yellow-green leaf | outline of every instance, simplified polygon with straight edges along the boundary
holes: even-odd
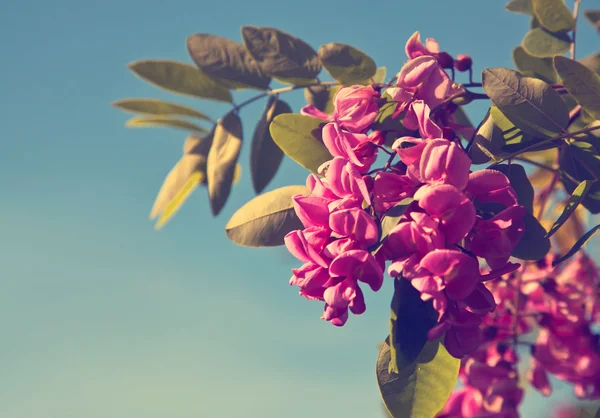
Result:
[[[385,83],[386,79],[387,72],[387,68],[385,66],[381,67],[378,67],[377,70],[372,78],[373,82],[376,83]]]
[[[366,54],[362,51],[349,45],[333,42],[320,46],[318,53],[320,59],[328,73],[336,80],[340,81],[343,85],[365,84],[369,83],[371,78],[376,74],[377,67],[374,61]]]
[[[570,37],[565,33],[553,33],[541,28],[534,28],[526,34],[522,42],[522,46],[529,55],[540,58],[546,58],[564,54],[569,50],[571,41]]]
[[[117,107],[127,112],[136,113],[156,115],[173,115],[194,117],[200,119],[208,121],[212,121],[212,118],[203,113],[191,108],[177,104],[155,99],[141,99],[124,99],[113,102],[113,106]]]
[[[182,119],[171,118],[166,116],[156,116],[152,117],[136,117],[129,119],[126,123],[126,127],[167,127],[179,129],[197,133],[208,133],[209,131],[205,128]]]
[[[221,101],[230,103],[232,100],[231,92],[224,86],[213,79],[197,67],[184,63],[168,60],[140,60],[129,64],[129,68],[139,77],[150,83],[166,90],[180,94]]]
[[[533,13],[543,27],[552,32],[562,32],[572,30],[575,23],[571,12],[563,0],[532,0],[532,9]]]
[[[583,235],[566,254],[562,256],[558,259],[553,262],[553,267],[563,262],[571,257],[577,253],[595,234],[600,228],[600,224],[594,227]]]
[[[556,83],[558,80],[558,76],[553,65],[552,59],[548,58],[540,58],[530,55],[520,46],[513,49],[513,60],[518,70],[524,73],[529,71],[532,75],[537,77],[548,83]]]
[[[505,9],[514,13],[517,13],[530,15],[533,13],[532,8],[532,0],[512,0],[505,5]]]
[[[329,161],[332,157],[328,150],[323,144],[321,137],[322,127],[328,122],[313,117],[296,114],[282,114],[275,117],[270,125],[270,130],[271,136],[276,144],[280,147],[282,151],[297,163],[311,171],[316,173],[318,169],[324,162]]]
[[[433,418],[445,405],[456,383],[461,361],[451,356],[439,341],[428,341],[415,361],[407,364],[402,364],[398,373],[389,373],[390,353],[390,347],[387,341],[380,350],[376,368],[377,378],[382,398],[390,415],[395,418]]]
[[[215,128],[213,142],[207,157],[207,177],[209,197],[213,215],[218,215],[224,206],[229,196],[234,177],[235,170],[242,144],[242,125],[239,116],[234,113],[228,113],[223,119],[219,120]]]
[[[495,161],[500,154],[505,141],[502,130],[497,126],[489,111],[482,124],[481,124],[476,132],[473,144],[469,151],[470,157],[474,164],[482,164],[487,163],[491,159]]]
[[[554,57],[554,63],[555,67],[566,89],[589,114],[595,118],[600,120],[600,75],[595,73],[584,65],[578,62],[565,57]]]
[[[177,212],[190,195],[196,188],[200,184],[204,181],[204,173],[196,171],[190,177],[173,199],[168,204],[155,225],[155,229],[158,230],[162,228]]]
[[[577,186],[571,195],[568,202],[563,211],[557,220],[552,226],[546,235],[546,237],[551,237],[554,233],[558,231],[561,226],[568,220],[571,215],[583,200],[591,188],[593,182],[588,180],[584,180]]]
[[[225,228],[227,236],[235,243],[242,246],[258,247],[283,245],[285,235],[293,230],[302,229],[303,225],[295,214],[292,199],[295,195],[301,194],[308,195],[308,189],[304,186],[286,186],[258,196],[253,199],[236,211],[227,224]]]

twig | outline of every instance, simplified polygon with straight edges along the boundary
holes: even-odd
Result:
[[[576,53],[576,37],[577,27],[578,13],[581,0],[575,0],[574,5],[573,12],[573,16],[574,24],[572,32],[572,41],[570,47],[570,58],[575,61]]]

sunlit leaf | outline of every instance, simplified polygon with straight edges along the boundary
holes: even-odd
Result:
[[[181,189],[169,203],[162,213],[155,226],[156,231],[160,229],[175,215],[182,205],[196,188],[200,184],[204,181],[205,174],[203,172],[195,171]]]
[[[258,247],[284,245],[284,236],[293,230],[304,228],[294,211],[292,197],[298,194],[308,195],[308,189],[304,186],[286,186],[258,196],[253,199],[236,211],[227,224],[225,228],[227,236],[235,243],[242,246]]]
[[[571,41],[570,37],[565,33],[553,33],[548,31],[543,28],[534,28],[526,34],[522,42],[522,46],[529,55],[540,58],[545,58],[563,54],[569,50]]]
[[[555,67],[562,81],[564,86],[567,90],[587,112],[595,118],[600,120],[600,75],[595,73],[584,65],[578,62],[565,57],[554,57],[554,63]]]
[[[381,83],[379,84],[385,83],[386,79],[387,72],[387,68],[385,67],[378,67],[377,70],[372,78],[374,84],[375,83]]]
[[[499,109],[513,124],[524,132],[535,137],[541,137],[552,138],[563,132],[569,122],[569,115],[566,105],[558,93],[546,83],[538,79],[524,77],[515,71],[501,68],[485,69],[483,73],[483,87],[492,101]]]
[[[236,164],[238,160],[242,144],[242,125],[239,116],[233,113],[228,113],[225,117],[218,122],[215,129],[213,142],[207,157],[207,177],[209,198],[213,215],[218,215],[224,206],[229,196],[234,177]]]
[[[152,117],[136,117],[129,119],[126,123],[126,127],[167,127],[179,129],[197,133],[209,133],[208,129],[182,119],[171,118],[166,116],[154,116]]]
[[[250,166],[253,186],[256,193],[260,193],[274,177],[279,167],[283,157],[283,151],[274,143],[268,126],[277,115],[287,113],[292,113],[292,110],[288,104],[282,100],[272,96],[269,100],[264,112],[255,129],[251,145]]]
[[[531,15],[533,13],[532,8],[532,0],[510,0],[505,6],[506,10],[516,13]]]
[[[529,55],[520,45],[513,50],[513,60],[517,69],[523,73],[528,72],[534,76],[543,80],[549,83],[555,83],[559,80],[557,75],[553,65],[552,59],[548,58],[540,58]]]
[[[148,82],[169,91],[181,94],[226,102],[232,102],[232,97],[231,92],[224,85],[220,84],[198,68],[189,64],[167,60],[140,60],[129,64],[129,68],[138,76]]]
[[[212,118],[196,110],[185,106],[156,99],[143,99],[124,99],[113,102],[112,105],[128,112],[137,113],[157,115],[173,115],[194,117],[200,119],[208,121],[212,121]]]
[[[554,32],[562,32],[572,30],[575,24],[572,13],[566,5],[564,0],[532,0],[532,9],[535,16],[543,27],[549,31]]]
[[[282,114],[275,117],[270,125],[270,132],[274,141],[286,155],[305,168],[316,173],[319,167],[325,162],[330,160],[332,156],[322,142],[321,135],[322,128],[327,122],[313,117],[296,114]]]
[[[583,220],[584,216],[583,213],[587,210],[580,204],[572,214],[558,230],[553,236],[552,238],[556,244],[557,248],[559,254],[565,254],[585,232],[583,226]],[[552,227],[548,224],[548,228]]]
[[[577,253],[594,235],[600,228],[600,224],[594,227],[583,235],[567,253],[558,259],[553,262],[553,267],[563,262],[571,257]]]
[[[502,130],[497,126],[489,112],[475,134],[474,142],[469,151],[470,157],[474,164],[483,164],[487,162],[491,159],[495,161],[500,154],[505,141]]]
[[[336,80],[340,81],[343,85],[368,84],[377,71],[377,67],[374,61],[367,55],[358,49],[346,44],[334,42],[320,46],[318,53],[320,59],[328,73]]]
[[[514,249],[511,256],[524,260],[538,260],[544,257],[550,249],[550,240],[546,236],[546,230],[532,214],[528,212],[523,219],[525,226],[525,234],[519,243]]]
[[[399,365],[399,373],[389,373],[390,353],[390,347],[387,343],[382,346],[377,362],[376,370],[378,383],[382,398],[390,415],[395,418],[433,418],[443,407],[447,401],[456,383],[461,361],[451,356],[439,341],[428,341],[415,362]]]
[[[298,38],[275,28],[248,26],[244,26],[241,31],[245,46],[257,62],[264,73],[273,77],[284,78],[314,79],[321,70],[321,65],[316,52],[311,46]]]
[[[263,90],[269,86],[270,78],[263,73],[256,61],[242,44],[220,36],[199,33],[187,37],[187,46],[189,54],[196,64],[206,73],[229,88],[238,88],[251,87]]]
[[[568,202],[559,218],[557,220],[552,226],[548,232],[546,236],[551,237],[567,220],[586,196],[590,189],[593,182],[587,180],[583,180],[576,188],[571,195]]]

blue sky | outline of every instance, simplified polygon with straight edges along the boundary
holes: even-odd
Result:
[[[416,30],[436,39],[451,53],[468,53],[474,57],[476,69],[511,66],[511,48],[519,43],[528,26],[528,18],[503,12],[503,1],[464,0],[453,2],[434,0],[378,2],[308,0],[294,4],[271,0],[214,2],[178,0],[40,1],[4,0],[0,14],[0,30],[4,57],[0,79],[2,126],[0,161],[2,204],[0,251],[0,328],[4,334],[0,346],[0,415],[4,418],[152,418],[233,417],[290,418],[316,416],[359,418],[379,416],[380,408],[374,373],[377,343],[386,337],[391,282],[378,294],[367,293],[367,313],[339,330],[320,320],[321,304],[304,300],[287,284],[291,268],[297,265],[282,249],[239,249],[227,239],[222,229],[230,215],[252,196],[247,170],[220,217],[211,219],[205,190],[198,190],[164,231],[156,232],[146,217],[163,178],[180,156],[185,133],[164,129],[125,130],[126,115],[110,107],[110,102],[124,97],[154,97],[186,103],[219,118],[226,106],[173,96],[138,80],[126,68],[127,63],[141,58],[160,58],[188,61],[184,39],[192,33],[205,32],[238,39],[242,24],[274,26],[301,37],[315,47],[336,40],[361,48],[394,73],[404,60],[403,43]],[[270,188],[304,182],[305,172],[286,160]],[[592,52],[597,37],[589,27],[581,24],[579,54]],[[264,104],[255,104],[241,113],[248,139]],[[303,103],[300,91],[286,98],[297,112]],[[475,104],[471,114],[479,118],[486,109]],[[241,162],[247,167],[248,150],[244,149]]]

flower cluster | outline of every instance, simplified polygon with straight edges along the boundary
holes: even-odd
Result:
[[[483,282],[516,269],[518,265],[508,262],[510,255],[524,233],[523,217],[525,212],[503,172],[492,170],[470,172],[471,162],[454,130],[445,123],[453,110],[449,99],[463,91],[446,73],[448,54],[440,52],[436,42],[430,39],[423,46],[417,33],[408,40],[406,51],[409,59],[397,75],[395,84],[385,89],[386,99],[372,86],[355,86],[340,89],[334,99],[334,114],[327,115],[308,105],[301,113],[329,120],[322,130],[323,143],[334,158],[323,166],[319,175],[311,174],[306,182],[311,196],[295,196],[295,211],[306,229],[288,234],[286,244],[291,253],[305,264],[294,272],[290,283],[299,286],[301,296],[326,302],[323,318],[339,326],[347,321],[349,310],[355,314],[364,313],[365,305],[359,282],[366,283],[375,291],[381,287],[385,262],[391,261],[388,271],[390,276],[408,280],[420,292],[423,300],[432,300],[440,321],[430,333],[430,339],[445,334],[445,346],[455,357],[462,357],[476,349],[480,342],[481,317],[495,309],[494,299]],[[380,111],[380,103],[396,103],[392,118],[401,118],[404,127],[419,135],[398,137],[388,152],[382,145],[386,133],[373,129],[373,123]],[[407,199],[412,202],[384,240],[382,225],[390,209]],[[390,154],[383,168],[372,169],[380,149]],[[491,214],[478,211],[477,207],[485,204],[501,208]],[[479,258],[486,261],[493,270],[485,274],[480,273]],[[434,120],[433,109],[445,117]],[[392,164],[395,157],[399,157],[399,162]]]

